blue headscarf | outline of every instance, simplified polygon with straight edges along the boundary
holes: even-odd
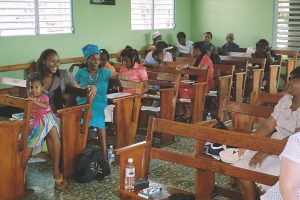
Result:
[[[88,59],[91,55],[96,54],[100,55],[99,49],[97,45],[92,44],[89,44],[85,45],[82,49],[83,54],[85,59]]]

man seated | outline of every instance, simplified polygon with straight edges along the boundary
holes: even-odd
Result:
[[[193,42],[192,42],[188,40],[186,40],[186,34],[183,32],[178,32],[177,36],[177,40],[179,40],[175,42],[175,46],[177,47],[179,54],[179,56],[184,57],[191,57],[191,53],[193,48]]]
[[[221,54],[224,54],[228,52],[238,52],[239,50],[239,45],[238,45],[232,41],[234,41],[234,35],[233,33],[229,33],[228,35],[227,33],[226,39],[227,43],[222,46],[221,49]]]
[[[143,65],[147,67],[156,67],[158,62],[159,62],[160,65],[163,61],[172,62],[173,62],[172,54],[169,52],[166,51],[173,48],[174,47],[169,47],[166,42],[162,41],[157,41],[155,44],[155,50],[158,50],[162,52],[163,53],[163,57],[162,61],[158,61],[157,58],[158,58],[156,53],[156,55],[153,55],[153,50],[147,54]]]

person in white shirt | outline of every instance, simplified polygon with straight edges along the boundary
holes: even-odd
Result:
[[[175,42],[175,46],[177,47],[179,54],[180,57],[191,57],[191,53],[193,49],[193,42],[191,41],[186,40],[186,34],[183,32],[178,32],[177,37],[178,41]]]
[[[155,50],[159,50],[163,51],[163,61],[166,62],[173,62],[173,58],[171,53],[167,51],[173,48],[172,46],[168,46],[168,44],[166,42],[162,41],[157,41],[155,44]],[[150,51],[146,56],[145,60],[143,65],[149,67],[157,66],[156,61],[153,57],[153,51]]]

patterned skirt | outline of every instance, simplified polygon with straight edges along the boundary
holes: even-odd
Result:
[[[55,116],[52,112],[50,112],[43,117],[43,120],[40,120],[39,124],[38,126],[34,126],[29,136],[28,137],[28,142],[27,147],[31,147],[32,148],[36,147],[41,146],[45,138],[53,127],[56,127],[58,133],[59,131],[59,126],[57,122],[57,118]]]

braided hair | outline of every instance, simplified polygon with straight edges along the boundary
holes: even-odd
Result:
[[[41,76],[42,80],[45,76],[46,67],[45,63],[48,57],[52,56],[53,55],[58,55],[58,53],[53,49],[47,49],[43,51],[40,56],[37,62],[38,68],[38,74]],[[58,71],[58,69],[56,73],[60,73]]]

